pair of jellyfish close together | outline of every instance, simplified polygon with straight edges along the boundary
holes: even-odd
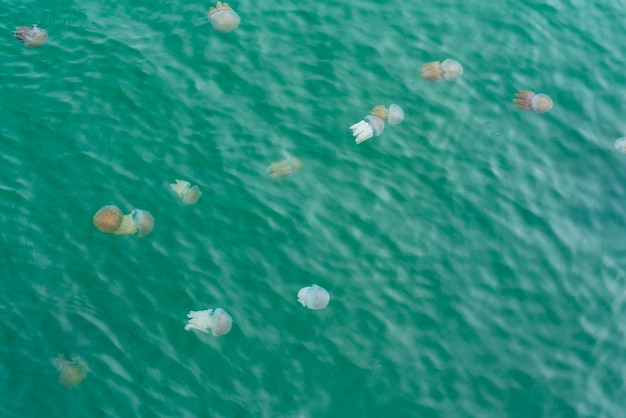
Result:
[[[181,199],[184,204],[188,205],[196,203],[202,195],[202,193],[197,185],[191,186],[191,184],[187,181],[176,179],[176,184],[170,184],[170,189]]]
[[[404,112],[402,108],[395,104],[391,104],[388,109],[383,105],[376,106],[371,110],[369,115],[365,116],[362,120],[350,126],[352,133],[355,138],[355,143],[359,144],[375,136],[380,136],[384,130],[385,126],[384,120],[386,119],[390,125],[396,125],[400,123],[404,120]]]
[[[227,3],[218,1],[215,7],[210,7],[207,17],[216,31],[223,33],[228,33],[238,28],[240,23],[240,17]]]
[[[59,383],[68,388],[73,388],[85,379],[89,370],[87,365],[79,356],[71,355],[69,360],[62,354],[57,357],[54,360],[59,376]]]
[[[102,232],[111,233],[118,235],[130,235],[137,234],[138,238],[148,235],[154,229],[154,219],[150,212],[139,209],[134,209],[130,214],[124,215],[119,207],[112,205],[108,205],[99,209],[93,217],[93,223],[96,228]]]
[[[42,46],[46,42],[48,38],[48,34],[46,30],[38,27],[37,25],[33,25],[32,27],[28,26],[19,26],[14,30],[14,35],[18,40],[22,41],[27,48],[36,48]]]

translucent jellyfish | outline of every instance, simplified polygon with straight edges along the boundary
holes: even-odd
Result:
[[[621,137],[616,140],[614,144],[616,150],[622,153],[626,154],[626,137]]]
[[[142,237],[147,235],[153,231],[154,225],[154,219],[150,212],[144,210],[138,209],[134,209],[131,213],[132,220],[135,226],[136,231],[138,237]]]
[[[315,284],[309,287],[305,287],[299,290],[297,297],[299,302],[305,307],[315,310],[319,310],[323,309],[328,305],[330,298],[329,294],[327,290]]]
[[[56,358],[54,360],[59,376],[59,383],[64,386],[71,389],[77,385],[85,379],[89,370],[88,366],[86,364],[79,356],[72,355],[68,361],[62,353]]]
[[[356,145],[371,138],[374,136],[378,136],[382,134],[385,126],[384,121],[379,117],[372,115],[367,115],[363,120],[352,125],[350,128],[355,139]]]
[[[41,28],[37,27],[37,25],[33,25],[32,27],[28,26],[18,26],[14,32],[14,36],[21,41],[22,41],[27,48],[36,48],[41,46],[47,41],[48,37],[47,31]]]
[[[515,108],[517,108],[541,114],[545,113],[551,110],[553,103],[552,99],[548,95],[541,93],[536,95],[534,92],[526,90],[521,90],[516,93],[516,97],[513,101],[515,104]]]
[[[202,332],[209,333],[209,328],[211,334],[214,336],[221,336],[230,332],[232,325],[232,318],[226,311],[221,308],[218,308],[214,310],[210,309],[201,311],[190,311],[187,317],[189,318],[188,322],[185,326],[185,330],[189,330],[194,329]]]
[[[207,17],[216,31],[223,33],[227,33],[238,28],[240,23],[240,18],[238,14],[232,10],[232,9],[226,2],[217,1],[216,6],[214,7],[210,7],[209,12]]]
[[[463,66],[458,61],[451,59],[447,59],[442,62],[436,61],[423,64],[421,72],[421,77],[426,80],[431,81],[437,81],[443,79],[447,81],[451,81],[459,79],[464,74]]]
[[[292,156],[286,157],[286,159],[272,163],[266,170],[270,175],[274,179],[278,177],[286,176],[290,174],[299,172],[302,168],[303,164],[301,160]]]
[[[176,179],[176,184],[170,184],[172,191],[180,198],[181,198],[183,203],[188,205],[196,203],[202,195],[202,193],[198,187],[194,185],[193,188],[189,182],[182,180]]]
[[[381,119],[387,119],[387,121],[390,125],[394,125],[398,124],[402,122],[404,118],[404,113],[403,109],[399,106],[395,104],[391,104],[388,109],[383,105],[375,106],[369,113]]]

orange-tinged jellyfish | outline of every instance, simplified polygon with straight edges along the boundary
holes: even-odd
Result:
[[[196,185],[192,186],[189,182],[182,180],[176,179],[176,184],[170,184],[171,190],[181,199],[183,203],[188,205],[196,203],[202,195],[202,193]]]
[[[93,223],[96,228],[105,233],[112,233],[118,235],[131,235],[135,234],[139,237],[147,235],[151,232],[154,226],[154,218],[149,212],[139,209],[134,209],[130,214],[124,215],[120,209],[113,205],[106,205],[97,211],[93,218]]]
[[[298,158],[289,155],[286,159],[274,162],[269,166],[266,170],[270,175],[273,180],[278,177],[286,176],[290,174],[297,173],[301,170],[303,165],[302,161]]]
[[[402,122],[404,118],[404,113],[403,109],[399,106],[395,104],[391,104],[388,109],[383,105],[375,106],[369,113],[381,119],[386,119],[390,125],[394,125],[398,124]]]
[[[515,104],[515,108],[531,111],[535,113],[542,114],[550,111],[553,106],[553,102],[550,96],[542,93],[536,94],[534,92],[527,90],[521,90],[516,93],[516,97],[513,101]]]
[[[78,356],[74,355],[70,356],[70,361],[62,354],[57,357],[54,360],[59,376],[59,383],[64,386],[70,389],[75,387],[86,378],[89,369],[86,363]]]
[[[447,81],[451,81],[459,79],[464,74],[463,66],[458,61],[451,59],[447,59],[442,62],[436,61],[423,64],[421,72],[421,77],[426,80],[431,81],[437,81],[443,79]]]

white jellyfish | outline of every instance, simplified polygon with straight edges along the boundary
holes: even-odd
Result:
[[[614,144],[616,150],[622,153],[626,154],[626,137],[621,137],[616,140]]]
[[[218,308],[214,310],[210,309],[201,311],[190,311],[187,317],[189,318],[188,322],[185,326],[186,331],[193,329],[203,332],[208,333],[210,332],[213,336],[221,336],[230,332],[232,325],[232,318],[226,311],[221,308]]]
[[[516,93],[516,97],[513,101],[515,104],[515,108],[531,111],[535,113],[542,114],[550,111],[553,106],[553,102],[550,96],[542,93],[536,94],[534,92],[527,90],[521,90]]]
[[[196,203],[202,195],[202,193],[196,185],[192,186],[189,182],[182,180],[176,179],[176,184],[170,184],[171,190],[180,198],[181,198],[183,203],[188,205]]]
[[[280,177],[299,172],[302,168],[303,164],[301,160],[292,156],[290,156],[285,159],[280,161],[273,162],[266,170],[270,175],[273,181],[276,177]]]
[[[436,61],[423,64],[421,72],[421,77],[426,80],[431,81],[437,81],[443,79],[447,81],[451,81],[459,79],[464,74],[463,66],[458,61],[451,59],[447,59],[442,62]]]
[[[217,1],[216,6],[214,7],[210,7],[207,17],[216,31],[223,33],[226,33],[234,30],[238,28],[240,23],[240,18],[238,14],[232,10],[228,3]]]
[[[363,120],[352,125],[350,128],[355,139],[356,145],[371,138],[374,136],[378,136],[382,134],[385,126],[384,121],[379,117],[372,115],[366,115]]]
[[[375,106],[369,113],[381,119],[387,119],[387,121],[390,125],[394,125],[398,124],[402,122],[404,118],[404,113],[403,109],[399,106],[395,104],[391,104],[388,109],[383,105]]]
[[[303,306],[313,310],[319,310],[323,309],[328,305],[330,298],[329,294],[327,290],[315,284],[311,286],[300,289],[297,296],[298,300]]]
[[[42,46],[46,42],[48,38],[48,34],[46,30],[33,25],[32,27],[28,26],[19,26],[15,29],[14,34],[15,37],[24,43],[27,48],[36,48]]]

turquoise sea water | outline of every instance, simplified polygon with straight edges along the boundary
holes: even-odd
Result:
[[[0,416],[13,417],[626,417],[625,241],[626,157],[613,149],[614,140],[626,134],[624,5],[620,2],[549,1],[347,2],[233,2],[242,25],[229,35],[215,32],[206,18],[209,3],[131,1],[109,2],[53,0],[0,3],[0,201],[1,287]],[[153,233],[142,238],[104,234],[92,227],[92,215],[105,204],[149,210],[157,220]],[[348,128],[378,104],[403,106],[404,122],[357,146]],[[235,319],[231,333],[218,338],[183,331],[188,310],[224,307]],[[74,390],[60,386],[52,358],[77,354],[90,366],[88,377]],[[457,82],[427,82],[418,77],[422,63],[451,57],[463,63],[465,75]],[[512,99],[519,88],[549,94],[556,104],[550,113],[540,115],[513,109]],[[309,311],[296,303],[297,290],[314,282],[328,289],[332,300],[324,311]],[[16,26],[36,24],[50,31],[50,41],[39,49],[27,49],[11,35]],[[196,205],[185,206],[168,191],[168,184],[179,178],[198,184],[205,194]],[[301,173],[271,181],[265,172],[267,165],[292,154],[305,162]]]

